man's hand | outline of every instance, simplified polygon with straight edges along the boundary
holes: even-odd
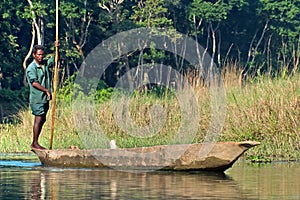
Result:
[[[55,41],[55,47],[59,47],[60,45],[59,41]]]
[[[52,94],[47,90],[46,89],[47,99],[48,100],[52,100]]]

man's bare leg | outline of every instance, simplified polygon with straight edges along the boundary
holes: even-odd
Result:
[[[45,148],[40,145],[39,146],[38,140],[43,126],[46,120],[46,114],[43,115],[35,116],[33,128],[33,141],[31,145],[31,148],[40,149],[47,149]]]

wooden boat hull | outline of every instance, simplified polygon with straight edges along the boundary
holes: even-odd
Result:
[[[38,157],[41,162],[44,166],[49,166],[75,168],[73,167],[88,168],[113,168],[123,170],[173,170],[182,171],[187,170],[224,171],[232,166],[235,161],[246,151],[250,148],[259,145],[259,142],[251,141],[245,141],[241,142],[228,142],[208,143],[186,144],[164,145],[148,147],[111,149],[102,149],[84,150],[74,149],[52,150],[43,150],[33,149],[33,151]]]

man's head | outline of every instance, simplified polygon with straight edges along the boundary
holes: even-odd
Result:
[[[35,45],[33,48],[33,56],[35,60],[38,64],[42,64],[43,63],[44,53],[44,47],[41,45]]]

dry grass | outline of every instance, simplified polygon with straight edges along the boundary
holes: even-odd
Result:
[[[292,77],[279,79],[275,78],[263,77],[251,80],[241,86],[241,71],[236,67],[227,67],[222,74],[224,87],[226,91],[226,117],[222,132],[219,139],[221,141],[230,141],[253,140],[260,141],[261,145],[252,149],[247,152],[246,156],[251,157],[255,156],[274,159],[296,160],[300,158],[300,136],[299,132],[300,122],[300,77],[298,73]],[[152,123],[158,123],[160,121],[155,121],[155,112],[151,112],[152,105],[160,105],[159,109],[163,108],[165,115],[165,120],[162,127],[153,127],[151,132],[141,132],[142,135],[128,134],[128,129],[136,127],[125,127],[120,127],[115,118],[116,113],[113,112],[111,102],[106,102],[95,107],[97,121],[105,134],[106,140],[116,139],[118,144],[123,147],[145,146],[174,143],[178,142],[174,135],[181,125],[182,114],[180,110],[180,104],[178,99],[174,96],[162,97],[158,98],[152,95],[139,94],[131,97],[130,102],[129,110],[125,111],[125,116],[129,116],[136,125],[143,130]],[[22,123],[16,125],[2,124],[0,130],[0,152],[29,151],[29,147],[32,136],[31,130],[33,119],[30,111],[21,111],[19,114]],[[60,102],[58,104],[55,131],[54,144],[53,148],[66,148],[71,145],[76,145],[84,149],[86,145],[82,144],[82,137],[73,119],[74,110]],[[211,96],[205,83],[198,79],[192,79],[192,84],[196,94],[198,103],[199,121],[197,133],[193,139],[193,142],[201,142],[205,136],[210,125],[212,119],[210,107]],[[41,144],[49,146],[50,126],[51,121],[49,112],[47,123],[44,127],[41,137]],[[81,110],[77,106],[77,113],[80,114]],[[159,128],[158,132],[152,131]],[[122,104],[121,99],[119,104]]]

